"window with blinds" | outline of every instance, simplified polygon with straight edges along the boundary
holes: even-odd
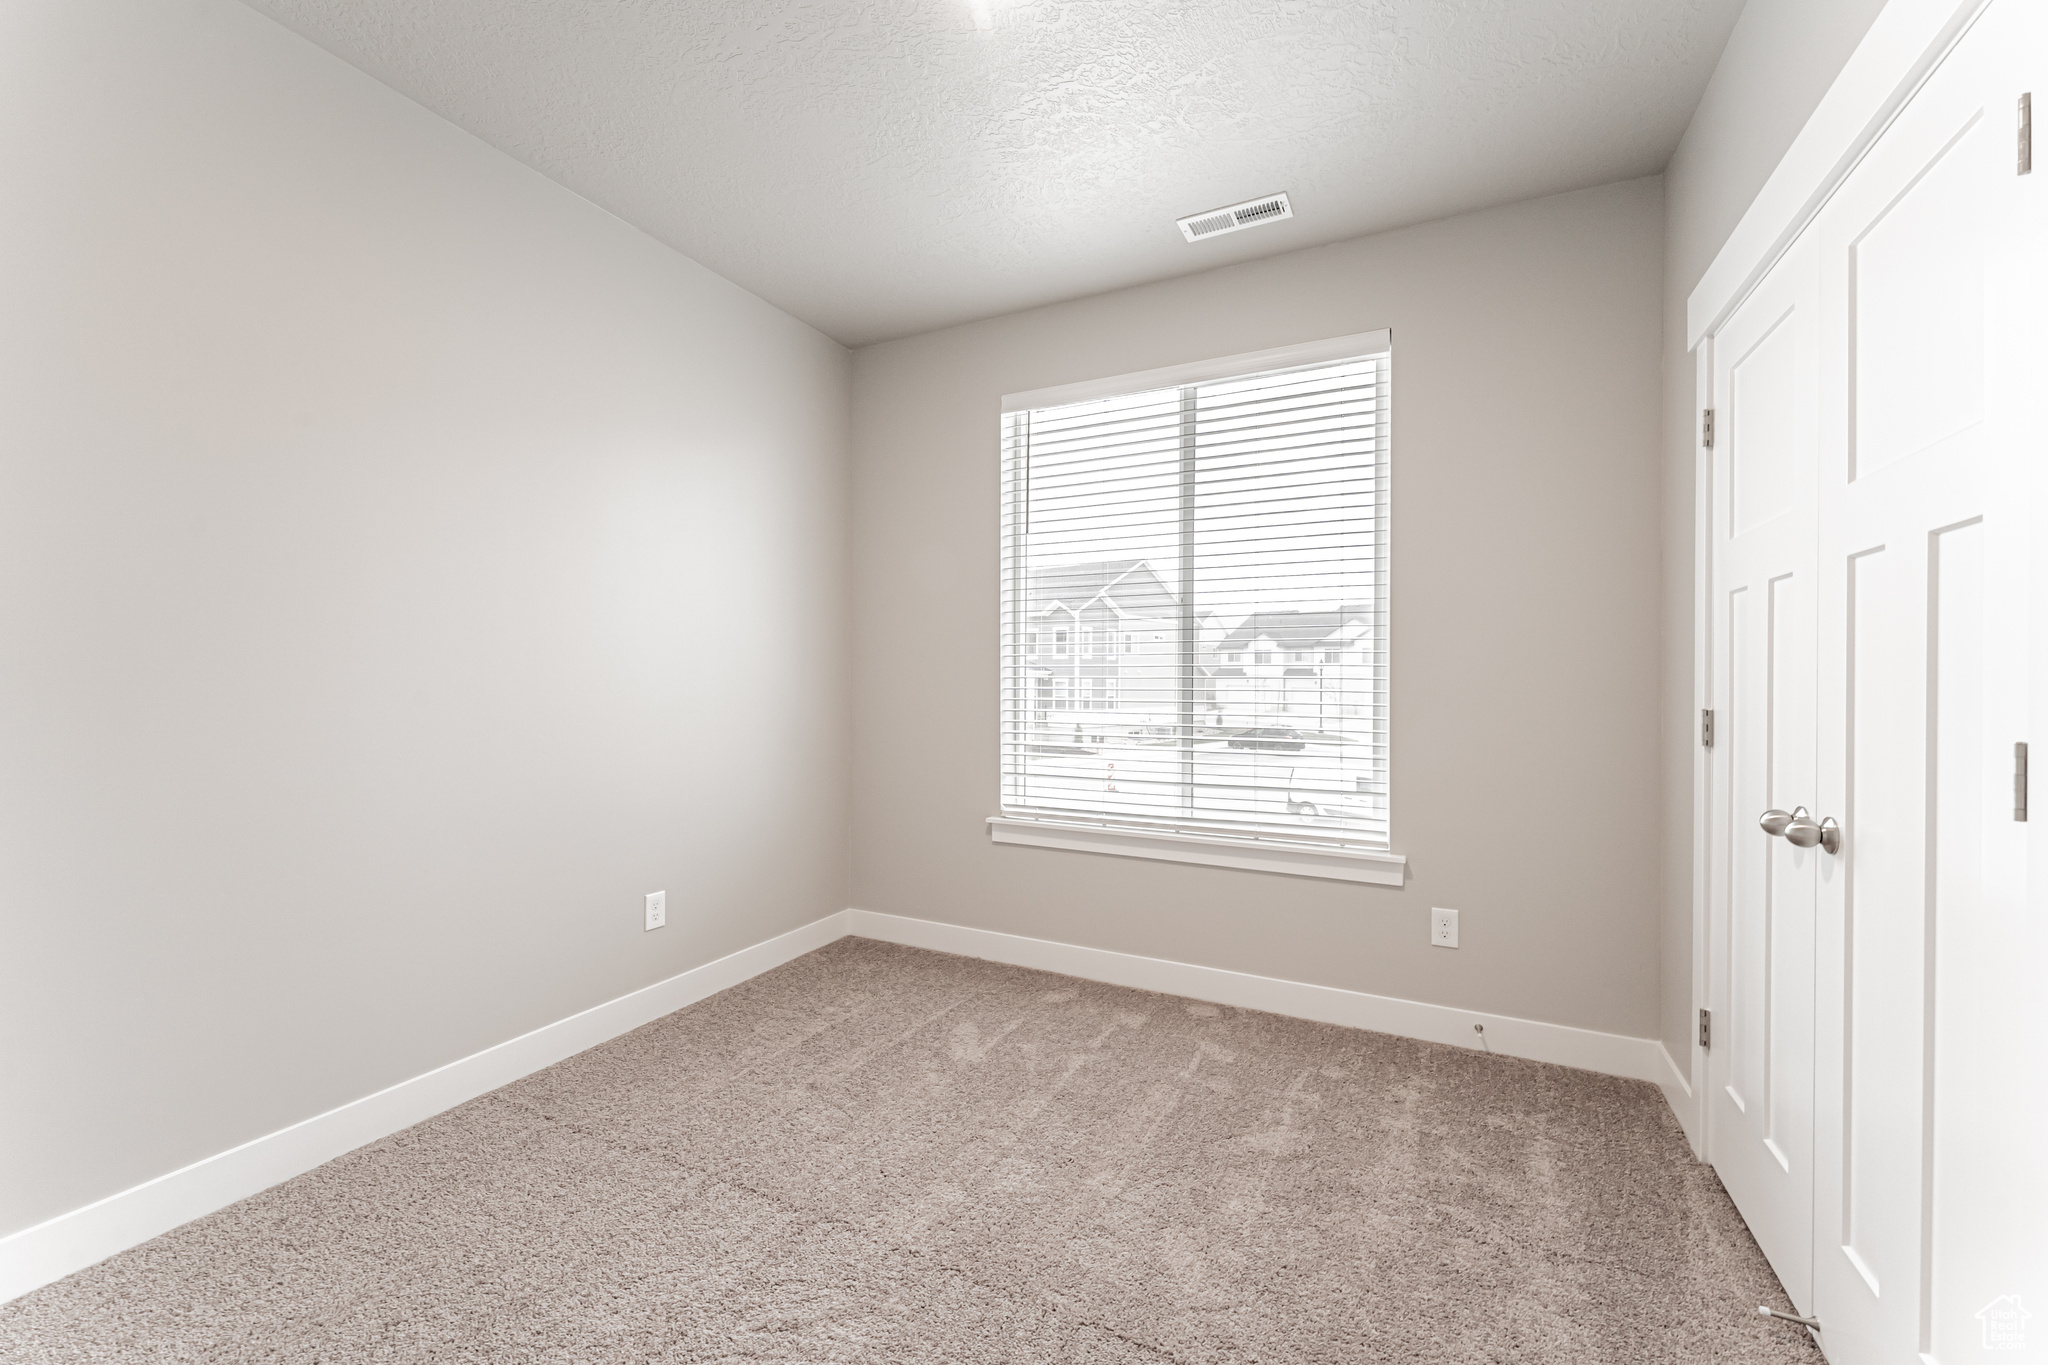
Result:
[[[1229,361],[1138,377],[1125,392],[1116,381],[1087,386],[1074,401],[1037,402],[1005,413],[1002,603],[1002,773],[1004,814],[1157,831],[1387,848],[1388,815],[1386,583],[1389,352],[1383,342],[1358,354],[1276,366],[1269,352],[1253,372],[1228,373]]]

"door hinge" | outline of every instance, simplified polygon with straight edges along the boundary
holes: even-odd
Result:
[[[1699,1009],[1699,1024],[1698,1043],[1701,1048],[1707,1050],[1711,1050],[1711,1012],[1707,1009]]]
[[[1715,443],[1715,409],[1705,407],[1702,411],[1701,426],[1701,443],[1703,448],[1712,449]]]
[[[2014,744],[2014,805],[2013,820],[2020,822],[2028,822],[2028,745],[2023,741]]]
[[[2017,175],[2031,174],[2031,92],[2021,93],[2018,99],[2017,159]]]
[[[1712,749],[1715,741],[1715,711],[1710,708],[1702,708],[1700,715],[1700,743],[1702,747]]]

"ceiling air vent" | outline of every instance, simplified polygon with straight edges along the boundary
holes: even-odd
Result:
[[[1281,193],[1179,219],[1177,225],[1189,242],[1293,217],[1288,195]]]

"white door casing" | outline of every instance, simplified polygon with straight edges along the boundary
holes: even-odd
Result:
[[[1818,444],[1816,316],[1817,284],[1812,248],[1802,240],[1737,310],[1713,341],[1717,439],[1711,454],[1714,672],[1717,743],[1712,778],[1709,963],[1715,1036],[1708,1057],[1708,1153],[1794,1303],[1804,1309],[1810,1295],[1812,1266],[1814,886],[1819,849],[1800,849],[1759,829],[1762,812],[1815,804],[1815,486]]]

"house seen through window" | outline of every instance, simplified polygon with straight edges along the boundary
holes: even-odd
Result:
[[[1378,353],[1014,410],[1004,415],[1003,806],[1007,814],[1171,831],[1386,847],[1388,817],[1386,587],[1389,355]]]

